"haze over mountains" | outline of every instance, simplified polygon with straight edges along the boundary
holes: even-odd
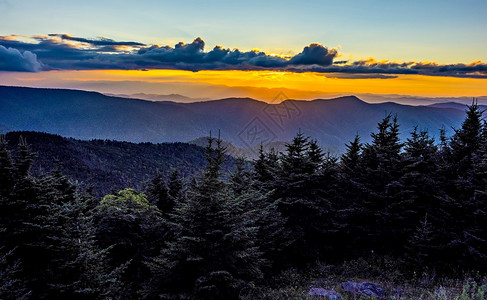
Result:
[[[377,103],[392,102],[400,104],[417,106],[420,105],[425,106],[423,105],[441,104],[450,102],[464,105],[468,105],[472,103],[472,97],[425,97],[402,95],[397,95],[391,94],[387,95],[371,94],[358,94],[357,97],[368,103]],[[108,96],[139,99],[154,101],[167,101],[185,103],[205,101],[211,100],[211,98],[199,98],[189,97],[179,94],[148,94],[144,93],[126,94],[102,93]],[[476,97],[476,101],[481,105],[487,105],[487,96]],[[327,96],[323,96],[323,99],[337,98],[342,95],[329,95]],[[319,96],[312,99],[321,99]],[[308,97],[306,101],[310,100]]]
[[[188,142],[220,131],[221,138],[240,148],[256,148],[262,143],[271,143],[277,145],[292,139],[299,130],[317,140],[324,149],[334,152],[343,150],[345,143],[349,141],[358,133],[364,142],[370,141],[370,132],[375,130],[377,122],[389,113],[397,115],[402,138],[406,138],[415,125],[421,129],[428,129],[433,136],[438,136],[440,128],[445,127],[448,136],[452,134],[452,127],[459,127],[464,117],[464,105],[456,103],[445,103],[426,106],[410,106],[390,102],[374,104],[367,103],[354,96],[341,97],[334,99],[319,99],[311,101],[286,100],[278,104],[269,104],[249,98],[232,98],[192,103],[158,102],[107,96],[99,93],[73,90],[15,87],[0,86],[0,131],[4,132],[25,130],[46,132],[79,139],[109,139],[134,142]]]
[[[144,93],[126,94],[119,94],[103,93],[108,96],[127,98],[131,98],[154,101],[167,101],[183,103],[188,103],[195,102],[211,100],[208,98],[193,98],[185,96],[178,94],[148,94]]]

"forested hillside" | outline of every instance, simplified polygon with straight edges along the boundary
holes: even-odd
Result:
[[[487,126],[478,105],[468,106],[465,120],[450,138],[442,134],[437,141],[426,131],[414,129],[404,141],[399,136],[401,127],[394,115],[385,115],[371,135],[371,142],[363,144],[359,135],[347,144],[347,151],[340,158],[325,154],[314,140],[299,132],[282,153],[261,151],[250,170],[244,167],[244,161],[238,160],[231,174],[225,174],[224,163],[227,158],[221,140],[210,139],[205,148],[205,169],[185,184],[175,171],[166,179],[157,173],[144,189],[125,189],[98,197],[72,186],[66,176],[59,172],[44,173],[34,176],[32,170],[33,157],[31,147],[22,139],[13,153],[2,136],[0,147],[0,275],[0,298],[65,299],[299,299],[316,294],[357,299],[361,297],[389,299],[484,299],[487,291]],[[365,279],[376,282],[359,284],[351,281]],[[456,284],[465,278],[469,279],[463,287]]]
[[[152,176],[159,170],[166,179],[171,173],[176,168],[184,178],[189,178],[203,170],[206,163],[205,159],[204,148],[184,143],[164,143],[160,144],[123,142],[106,140],[99,140],[83,141],[50,134],[35,132],[10,132],[5,135],[10,148],[14,153],[21,137],[29,144],[31,149],[37,156],[32,167],[32,173],[37,175],[41,172],[53,171],[58,168],[73,181],[84,187],[92,187],[96,195],[103,195],[115,190],[130,187],[141,189]],[[233,157],[228,157],[223,167],[225,171],[230,171],[235,166]]]

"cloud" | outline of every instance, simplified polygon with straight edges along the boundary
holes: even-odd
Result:
[[[88,39],[79,37],[75,37],[67,34],[50,34],[47,36],[54,37],[58,37],[64,40],[68,40],[73,41],[90,44],[94,46],[145,46],[145,44],[137,42],[118,42],[111,39],[105,37],[101,37],[98,39]]]
[[[357,73],[359,74],[349,73],[329,73],[331,74],[326,74],[326,77],[329,78],[350,79],[389,79],[396,78],[399,76],[397,75],[378,74],[374,73],[369,74],[365,74]]]
[[[28,72],[38,72],[41,68],[41,64],[37,60],[37,56],[29,51],[25,51],[22,53],[18,50],[14,48],[7,48],[0,45],[0,71],[5,71]]]
[[[328,66],[333,64],[333,60],[338,54],[336,49],[332,49],[330,50],[322,45],[314,43],[305,47],[302,52],[290,59],[290,64],[295,65],[312,65],[314,64],[322,66]]]
[[[334,60],[340,55],[336,49],[313,43],[303,48],[300,53],[286,58],[268,54],[258,50],[244,51],[216,46],[205,52],[205,41],[199,37],[188,43],[180,42],[173,46],[148,45],[133,41],[117,41],[104,37],[93,39],[72,36],[68,34],[50,34],[27,37],[13,35],[0,37],[0,45],[9,50],[11,58],[2,63],[11,69],[22,69],[26,71],[57,70],[123,69],[130,70],[163,69],[175,69],[196,71],[205,70],[271,70],[297,72],[314,72],[334,75],[343,78],[393,78],[401,74],[418,74],[422,75],[479,78],[487,78],[487,64],[479,61],[468,64],[461,63],[444,65],[433,62],[397,62],[385,60],[379,61],[373,58],[362,59],[356,61]],[[22,68],[18,62],[20,53],[23,61],[31,62]]]

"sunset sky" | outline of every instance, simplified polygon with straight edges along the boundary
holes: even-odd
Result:
[[[487,96],[487,37],[486,1],[244,1],[81,1],[28,1],[0,0],[0,85],[74,88],[121,94],[141,93],[168,94],[174,93],[197,98],[217,98],[233,96],[246,96],[268,100],[280,91],[285,91],[290,98],[308,99],[343,94],[397,94],[421,96]]]

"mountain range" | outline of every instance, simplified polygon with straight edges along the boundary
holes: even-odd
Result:
[[[310,101],[286,100],[277,104],[270,104],[249,98],[231,98],[191,103],[179,103],[168,101],[151,101],[109,96],[94,92],[75,90],[15,87],[0,86],[0,132],[17,131],[40,131],[83,140],[98,139],[107,139],[134,142],[190,142],[206,136],[220,134],[221,138],[240,149],[245,148],[254,153],[260,144],[279,145],[291,140],[300,131],[316,140],[324,149],[333,152],[340,152],[344,150],[344,145],[358,133],[364,142],[370,142],[370,132],[375,130],[377,122],[388,114],[397,115],[402,139],[406,138],[416,125],[420,129],[427,129],[434,136],[438,136],[440,128],[445,128],[448,136],[453,133],[453,128],[460,126],[465,114],[465,105],[457,103],[444,103],[421,106],[404,105],[391,102],[369,104],[354,96],[348,96],[331,99],[318,99]]]

